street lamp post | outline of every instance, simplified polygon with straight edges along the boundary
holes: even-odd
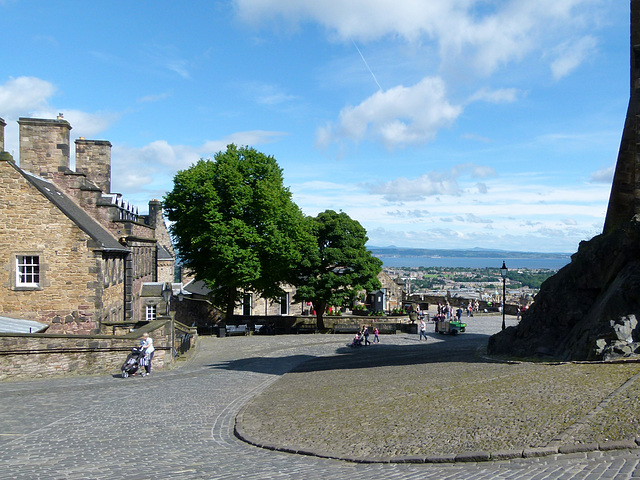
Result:
[[[500,269],[500,273],[502,277],[503,281],[503,285],[502,308],[502,330],[505,330],[506,327],[505,320],[506,294],[506,278],[508,269],[507,268],[504,261],[503,260],[503,264]]]
[[[170,282],[166,282],[163,287],[162,294],[163,299],[164,299],[166,306],[166,315],[169,315],[170,301],[172,294],[172,290]]]

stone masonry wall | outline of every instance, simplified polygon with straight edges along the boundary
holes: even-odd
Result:
[[[157,281],[164,282],[170,282],[172,283],[176,280],[174,279],[175,275],[174,269],[175,265],[173,260],[165,260],[163,261],[158,261],[158,277]]]
[[[90,333],[96,329],[98,320],[96,316],[96,270],[98,266],[94,253],[86,246],[90,238],[69,219],[42,196],[18,171],[12,162],[0,161],[0,216],[3,220],[3,233],[0,237],[0,305],[0,315],[35,320],[52,325],[52,330],[71,333]],[[40,260],[40,288],[16,288],[16,255],[38,255]],[[32,232],[38,235],[28,235]]]
[[[152,363],[152,369],[163,369],[171,362],[170,347],[170,322],[161,322],[152,329],[142,329],[125,336],[87,335],[76,335],[72,336],[44,334],[0,334],[0,380],[27,378],[36,378],[67,374],[120,374],[120,369],[131,349],[139,344],[139,339],[143,331],[148,331],[153,340],[156,351]]]
[[[155,237],[158,242],[162,246],[175,257],[173,246],[162,212],[161,202],[158,200],[151,200],[149,203],[149,224],[155,228]]]
[[[87,178],[98,186],[103,193],[110,193],[111,185],[111,143],[107,141],[79,139],[75,141],[76,147],[76,171],[85,174]]]
[[[56,120],[24,118],[20,118],[18,122],[20,127],[20,168],[45,178],[49,178],[58,173],[60,167],[69,168],[70,146],[70,134],[71,126],[67,121],[60,119]]]

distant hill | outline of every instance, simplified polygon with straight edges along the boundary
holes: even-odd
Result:
[[[377,257],[426,257],[433,258],[444,257],[467,258],[487,258],[506,259],[549,258],[568,259],[573,254],[567,253],[520,252],[477,248],[467,249],[433,249],[407,248],[391,246],[387,247],[375,247],[369,246],[368,249]]]

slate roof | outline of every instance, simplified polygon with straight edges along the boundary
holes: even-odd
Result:
[[[98,244],[98,248],[105,251],[112,251],[125,253],[130,252],[128,248],[119,243],[117,239],[105,228],[72,200],[53,183],[29,172],[23,170],[16,167],[30,183],[55,205],[72,221]]]
[[[212,290],[206,286],[203,280],[193,280],[183,287],[183,290],[189,293],[197,295],[206,296],[210,294]]]
[[[162,293],[164,286],[164,282],[145,282],[142,286],[140,296],[143,297],[162,297]]]
[[[169,251],[163,246],[159,244],[158,245],[158,260],[161,261],[165,260],[169,260],[174,261],[173,257]]]

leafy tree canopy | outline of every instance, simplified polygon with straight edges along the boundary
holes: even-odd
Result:
[[[178,172],[175,177],[173,190],[164,197],[163,205],[171,224],[170,229],[185,267],[212,289],[214,304],[226,308],[227,316],[231,316],[241,290],[255,291],[267,298],[276,298],[283,294],[280,284],[294,281],[292,272],[307,262],[308,254],[314,243],[303,214],[291,198],[290,192],[283,184],[282,172],[275,159],[248,147],[239,148],[232,144],[225,151],[217,153],[213,161],[202,159],[188,169]]]
[[[341,306],[351,304],[361,290],[373,291],[381,287],[377,275],[381,272],[382,261],[372,255],[365,245],[367,241],[366,231],[359,222],[350,218],[346,213],[327,210],[308,220],[311,224],[311,229],[316,239],[315,252],[309,256],[309,264],[302,269],[304,281],[299,282],[296,294],[296,300],[304,300],[312,302],[316,311],[318,328],[324,328],[323,316],[327,305]]]

